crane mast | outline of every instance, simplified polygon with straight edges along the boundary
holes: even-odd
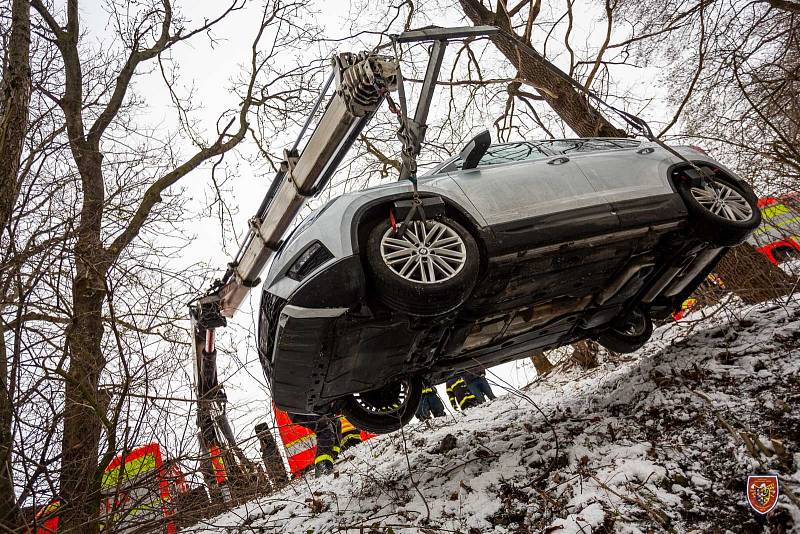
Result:
[[[393,37],[395,44],[431,41],[430,56],[414,117],[407,117],[402,76],[398,59],[369,52],[338,54],[332,58],[333,71],[324,85],[311,113],[292,147],[284,151],[284,159],[256,214],[249,221],[249,229],[241,246],[222,278],[214,283],[209,291],[189,307],[195,341],[194,346],[195,385],[198,403],[197,420],[204,478],[214,497],[231,498],[228,478],[253,476],[253,466],[236,444],[232,428],[227,418],[225,393],[217,378],[215,329],[226,326],[227,318],[233,317],[251,290],[260,284],[260,275],[271,257],[279,248],[282,238],[307,200],[324,188],[344,157],[384,100],[388,99],[401,120],[397,138],[402,142],[400,179],[416,180],[416,160],[425,134],[427,117],[447,43],[451,40],[474,38],[495,34],[499,29],[489,26],[446,28],[434,27],[411,31]],[[335,80],[335,89],[302,151],[298,151],[299,144]],[[389,94],[398,90],[400,106],[396,107]]]

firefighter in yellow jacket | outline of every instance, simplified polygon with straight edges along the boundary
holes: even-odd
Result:
[[[449,400],[454,409],[463,411],[479,404],[478,400],[469,389],[465,378],[463,374],[458,374],[447,380],[446,387]]]

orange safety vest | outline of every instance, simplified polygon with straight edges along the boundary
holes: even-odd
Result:
[[[293,423],[287,413],[276,408],[274,410],[278,427],[279,434],[285,450],[290,470],[293,476],[301,472],[308,466],[313,465],[316,449],[316,436],[314,432],[307,428]]]
[[[308,428],[292,422],[288,414],[274,406],[274,411],[280,437],[284,447],[292,476],[297,476],[307,468],[314,465],[316,454],[316,434]],[[346,418],[341,416],[341,426],[342,434],[356,429]],[[376,435],[361,430],[362,441],[372,438]]]
[[[214,474],[217,484],[220,485],[227,483],[227,476],[222,451],[216,446],[211,446],[209,450],[211,457],[211,461]]]

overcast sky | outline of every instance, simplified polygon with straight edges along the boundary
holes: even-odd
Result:
[[[230,89],[249,57],[249,50],[260,20],[261,2],[250,2],[246,8],[231,15],[214,30],[215,43],[201,37],[174,47],[171,57],[179,67],[180,81],[176,89],[184,95],[194,91],[194,102],[199,105],[193,116],[206,132],[214,133],[219,114],[237,105],[237,100]],[[232,414],[237,433],[243,436],[251,436],[253,424],[267,417],[269,406],[268,396],[254,347],[254,338],[242,335],[242,330],[228,329],[221,342],[236,347],[238,356],[246,365],[244,369],[233,367],[220,358],[220,369],[233,409]],[[226,158],[231,173],[226,192],[226,201],[236,208],[233,224],[238,236],[242,235],[268,187],[272,174],[265,165],[253,165],[235,156]],[[328,0],[314,3],[308,21],[322,26],[326,37],[334,39],[350,35],[360,29],[374,29],[387,2]],[[218,219],[198,214],[186,225],[185,232],[198,236],[175,269],[198,262],[205,262],[218,267],[221,274],[236,248],[232,241],[223,242]],[[176,115],[157,69],[138,78],[134,85],[138,94],[146,96],[149,110],[139,119],[151,126],[158,125],[164,132],[176,130]],[[573,42],[589,47],[603,38],[605,29],[599,20],[596,2],[577,2]],[[640,92],[643,99],[660,95],[653,81],[659,73],[646,69],[618,68],[614,78],[624,88]],[[110,28],[108,15],[96,4],[92,6],[82,7],[84,29],[90,42],[108,43]],[[196,0],[177,3],[190,28],[219,13],[225,2],[219,0]],[[197,170],[181,182],[195,201],[198,212],[205,206],[210,194],[209,166]],[[306,51],[310,57],[325,57],[329,50],[358,51],[377,44],[378,36],[365,35],[346,41],[321,45],[318,49]],[[504,365],[497,372],[502,379],[516,386],[524,385],[536,375],[526,361]],[[418,25],[434,24],[448,26],[466,24],[454,9],[436,10],[437,20],[421,21]],[[255,317],[251,310],[245,309],[231,322],[255,333]],[[479,110],[473,131],[489,127],[496,116],[495,110]],[[664,108],[656,104],[646,110],[650,118],[662,118]],[[191,153],[192,147],[186,140],[184,146],[176,147],[185,154]],[[452,61],[452,52],[445,61],[443,72],[448,72]],[[499,57],[491,47],[486,53],[487,60]],[[277,139],[289,143],[289,136],[276,132]],[[251,303],[259,300],[260,290],[251,294]],[[442,92],[433,105],[447,100]],[[438,114],[435,108],[430,116],[434,124]],[[565,56],[559,54],[554,59],[563,64]],[[559,53],[556,48],[550,48],[549,54]],[[252,151],[252,147],[243,146],[244,152]],[[187,368],[192,367],[187,353]],[[286,57],[285,62],[296,58]]]

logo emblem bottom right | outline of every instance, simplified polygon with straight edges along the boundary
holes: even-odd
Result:
[[[747,486],[747,498],[748,502],[753,509],[760,514],[766,514],[776,506],[779,493],[778,477],[774,475],[752,475],[748,477]]]

